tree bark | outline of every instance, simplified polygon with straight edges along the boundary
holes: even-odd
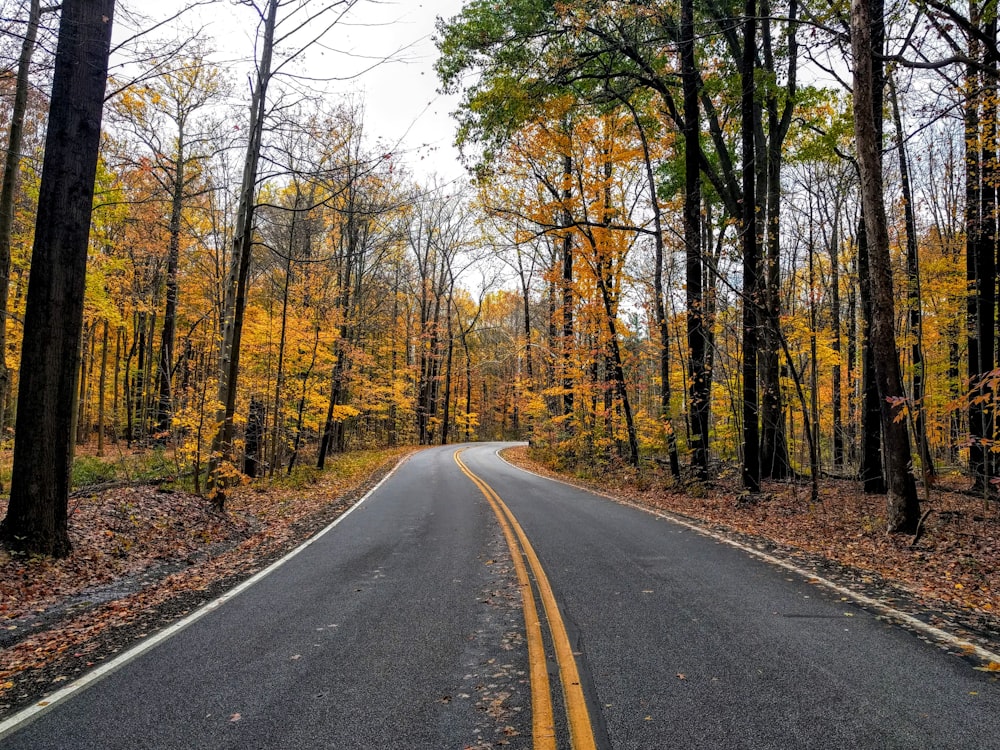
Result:
[[[572,194],[571,184],[573,163],[570,144],[567,144],[567,152],[563,157],[563,174],[564,186],[562,198],[564,203],[563,216],[564,229],[561,243],[562,251],[562,277],[561,281],[562,293],[562,368],[563,414],[569,418],[565,423],[566,429],[572,429],[572,417],[574,410],[574,380],[572,376],[572,367],[575,345],[574,328],[573,253],[572,220],[572,213],[568,204]],[[567,126],[567,139],[569,139],[569,127]]]
[[[873,45],[872,22],[882,23],[880,0],[875,0],[870,8],[868,0],[852,0],[851,24],[854,65],[854,107],[855,135],[865,222],[869,243],[870,281],[873,313],[870,342],[875,358],[875,370],[878,380],[888,487],[887,518],[889,532],[915,532],[919,518],[919,502],[911,469],[911,452],[906,420],[899,418],[899,410],[905,402],[895,338],[894,321],[895,308],[881,170],[881,146],[877,122],[881,122],[881,44]]]
[[[101,458],[104,454],[104,448],[106,417],[106,385],[109,335],[109,324],[106,318],[103,322],[102,349],[98,391],[97,442],[97,456]]]
[[[934,476],[935,472],[927,439],[924,396],[924,371],[922,317],[920,290],[920,270],[917,231],[910,180],[909,165],[894,77],[888,76],[888,85],[892,114],[896,131],[896,147],[899,164],[906,236],[907,300],[907,323],[909,330],[912,374],[910,379],[911,389],[909,403],[925,482]]]
[[[4,427],[6,420],[6,406],[9,400],[10,374],[6,359],[8,298],[11,260],[11,242],[14,220],[14,206],[20,170],[24,123],[27,109],[31,60],[33,55],[41,16],[40,0],[30,0],[29,16],[19,59],[15,92],[8,137],[8,147],[4,165],[3,180],[0,190],[0,431]]]
[[[164,316],[161,330],[157,384],[156,427],[159,434],[156,439],[163,440],[169,435],[173,411],[171,380],[175,339],[178,292],[178,272],[181,220],[185,182],[184,125],[182,121],[179,125],[176,157],[174,166],[169,227],[168,253],[165,286],[165,303]]]
[[[62,10],[40,190],[25,319],[10,502],[6,517],[0,525],[0,539],[13,550],[57,556],[67,556],[71,547],[67,529],[67,509],[72,458],[73,404],[79,362],[87,254],[115,0],[64,0]]]
[[[985,459],[986,455],[985,442],[987,436],[983,424],[983,405],[976,396],[984,372],[980,357],[978,312],[979,290],[978,249],[981,244],[982,225],[981,210],[981,178],[982,168],[981,155],[980,110],[982,94],[980,88],[978,71],[974,65],[969,65],[966,72],[966,97],[964,108],[966,185],[965,200],[967,304],[966,309],[969,392],[968,418],[969,424],[969,469],[975,489],[981,491],[986,488]],[[977,22],[976,4],[970,1],[970,18]],[[975,58],[979,45],[973,38],[969,55]]]
[[[787,89],[784,104],[779,107],[778,90],[773,82],[766,95],[767,130],[768,136],[765,159],[766,191],[764,197],[766,216],[766,273],[762,280],[765,291],[766,325],[761,326],[762,345],[760,353],[762,381],[761,396],[761,473],[764,478],[779,480],[787,478],[791,470],[785,431],[785,412],[781,389],[780,353],[782,345],[780,289],[781,279],[780,249],[781,225],[781,168],[783,145],[792,121],[797,91],[797,54],[796,23],[798,4],[796,0],[791,0],[788,7],[788,50]],[[762,0],[761,8],[764,56],[768,76],[776,75],[770,25],[771,12],[768,0]]]
[[[691,466],[696,477],[704,482],[708,477],[710,390],[711,382],[706,360],[705,298],[703,293],[701,218],[701,162],[699,96],[699,84],[694,55],[693,0],[683,0],[681,7],[682,21],[680,53],[681,59],[683,102],[683,125],[685,164],[685,185],[683,214],[685,257],[687,335],[688,351]]]
[[[838,470],[843,468],[845,461],[844,445],[845,441],[842,420],[842,370],[841,353],[842,349],[840,295],[840,206],[838,200],[834,206],[829,251],[831,274],[830,288],[831,292],[830,312],[832,333],[831,348],[836,358],[832,374],[833,443],[833,464]]]
[[[211,486],[215,492],[215,501],[220,510],[224,505],[224,488],[227,482],[219,471],[221,463],[231,459],[240,357],[240,349],[252,250],[258,168],[266,109],[266,96],[272,73],[271,69],[279,0],[268,0],[261,54],[250,107],[249,138],[244,162],[236,229],[233,241],[233,257],[227,280],[223,345],[220,360],[219,402],[223,405],[219,415],[220,426],[213,440],[213,457],[210,469]]]
[[[745,0],[743,25],[743,48],[740,72],[741,81],[742,169],[742,211],[740,227],[743,253],[743,296],[742,358],[743,448],[742,479],[744,488],[751,493],[760,493],[760,455],[758,399],[758,324],[761,308],[759,296],[760,281],[756,187],[756,124],[755,111],[756,0]]]

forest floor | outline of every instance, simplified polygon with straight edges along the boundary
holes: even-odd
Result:
[[[72,555],[63,560],[14,556],[0,549],[0,718],[13,713],[213,599],[276,560],[343,513],[412,449],[407,448],[340,455],[323,473],[303,472],[295,481],[249,484],[229,493],[225,514],[198,496],[152,484],[123,483],[77,491],[69,502]],[[995,653],[1000,653],[1000,503],[984,501],[961,491],[959,478],[933,488],[920,540],[884,533],[884,498],[863,496],[855,482],[828,480],[821,485],[821,503],[810,505],[808,484],[770,484],[760,500],[747,504],[731,478],[679,490],[655,465],[638,474],[624,468],[603,470],[599,481],[552,471],[523,447],[504,452],[512,462],[642,506],[672,513],[893,607]],[[976,668],[1000,672],[1000,664],[979,661]],[[7,501],[0,499],[0,517]]]

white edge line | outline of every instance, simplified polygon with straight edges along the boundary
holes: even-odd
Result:
[[[498,458],[514,468],[529,474],[574,488],[650,514],[741,550],[746,553],[806,578],[809,582],[819,584],[887,617],[905,624],[909,627],[923,633],[937,641],[955,646],[967,654],[973,654],[985,663],[995,662],[1000,664],[1000,655],[971,642],[963,640],[941,629],[865,595],[852,590],[772,555],[744,544],[722,534],[688,521],[672,513],[646,507],[628,500],[580,486],[564,480],[543,475],[513,464],[500,454],[502,448],[495,451]]]
[[[75,693],[80,692],[119,668],[160,644],[237,596],[312,545],[338,525],[380,488],[411,456],[407,455],[359,500],[323,529],[286,555],[222,595],[125,652],[96,668],[64,687],[44,697],[32,705],[13,715],[0,723],[0,740],[67,699]]]

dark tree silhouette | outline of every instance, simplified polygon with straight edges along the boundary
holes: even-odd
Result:
[[[0,539],[11,549],[63,557],[71,551],[67,528],[67,507],[72,456],[74,398],[79,364],[88,242],[109,56],[114,0],[64,0],[62,10],[38,206],[25,318],[10,502],[6,517],[0,526]]]

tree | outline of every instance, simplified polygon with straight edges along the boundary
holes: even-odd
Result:
[[[746,0],[743,23],[744,27],[740,76],[742,89],[741,110],[743,172],[742,205],[740,228],[743,253],[743,367],[743,458],[742,475],[744,487],[751,493],[760,492],[760,459],[758,393],[758,324],[763,312],[760,296],[760,263],[758,238],[759,234],[756,180],[756,123],[755,112],[756,0]]]
[[[230,479],[223,467],[232,461],[242,336],[246,309],[252,257],[260,163],[269,112],[268,91],[275,77],[287,69],[291,63],[335,25],[357,0],[326,0],[310,4],[280,0],[241,0],[258,14],[260,25],[260,51],[252,87],[248,131],[231,258],[226,281],[223,315],[223,339],[220,360],[218,429],[213,441],[213,456],[210,471],[216,502],[221,508],[224,503],[223,489]],[[304,41],[297,41],[296,34],[305,30],[309,37]],[[289,10],[279,22],[279,10]],[[285,53],[275,61],[275,49]]]
[[[710,412],[711,378],[707,364],[706,305],[703,291],[701,218],[700,123],[698,102],[699,84],[695,62],[693,0],[684,0],[681,7],[681,38],[680,49],[683,98],[683,128],[685,151],[685,180],[683,218],[686,266],[687,334],[689,357],[690,404],[693,448],[690,460],[697,476],[701,480],[708,479],[709,421]]]
[[[872,22],[877,13],[881,15],[880,0],[874,9],[869,6],[870,0],[852,0],[851,17],[852,45],[854,61],[854,111],[856,146],[866,233],[868,238],[872,316],[869,343],[873,353],[881,405],[881,418],[888,485],[888,527],[891,532],[915,532],[919,518],[919,502],[911,469],[911,452],[906,422],[899,411],[905,403],[895,337],[894,313],[895,309],[882,179],[881,146],[876,121],[881,122],[881,76],[876,73],[875,66],[881,67],[880,52],[873,43]]]
[[[273,75],[272,65],[279,0],[267,0],[266,8],[262,13],[258,8],[263,26],[263,41],[251,99],[248,142],[245,155],[231,262],[225,289],[223,340],[220,361],[218,400],[222,406],[218,417],[219,427],[213,441],[213,453],[210,474],[217,505],[221,508],[224,502],[223,488],[227,480],[221,469],[224,462],[231,460],[241,343],[252,249],[255,204],[258,185],[258,172],[267,106],[267,90]]]
[[[29,13],[18,64],[15,94],[12,110],[2,184],[0,188],[0,430],[6,421],[6,407],[10,382],[9,370],[6,357],[7,337],[8,293],[11,262],[11,236],[13,231],[15,197],[21,165],[21,155],[24,125],[28,106],[29,74],[42,12],[40,0],[29,0]]]
[[[74,403],[79,357],[88,242],[115,0],[65,0],[62,10],[42,174],[25,323],[10,504],[0,528],[0,537],[11,549],[63,557],[71,551],[66,522],[72,454]]]

